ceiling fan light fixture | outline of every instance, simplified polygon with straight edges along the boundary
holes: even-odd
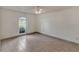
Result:
[[[43,9],[39,9],[38,12],[36,9],[35,13],[37,14],[41,14]]]
[[[37,11],[34,12],[37,14],[39,14],[39,12]]]
[[[36,7],[35,14],[41,14],[43,10],[44,9],[40,9],[39,7]]]

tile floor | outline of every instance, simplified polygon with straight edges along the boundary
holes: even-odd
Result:
[[[19,37],[12,39],[2,40],[1,43],[1,52],[75,52],[79,51],[79,44],[76,44],[70,43],[66,41],[54,38],[39,34],[34,34],[32,35],[27,35]]]

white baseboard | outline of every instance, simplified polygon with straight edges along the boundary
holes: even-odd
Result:
[[[49,36],[57,38],[63,40],[74,43],[79,44],[79,41],[71,40],[69,38],[63,37],[58,36],[53,34],[51,35],[52,34],[43,33],[39,32],[39,33]]]

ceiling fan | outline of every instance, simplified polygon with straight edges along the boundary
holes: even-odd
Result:
[[[35,9],[35,14],[41,14],[43,11],[42,7],[41,9],[40,6],[36,6]]]

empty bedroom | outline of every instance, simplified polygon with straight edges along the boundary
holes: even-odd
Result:
[[[79,52],[79,7],[77,6],[0,6],[0,51],[3,52]]]

